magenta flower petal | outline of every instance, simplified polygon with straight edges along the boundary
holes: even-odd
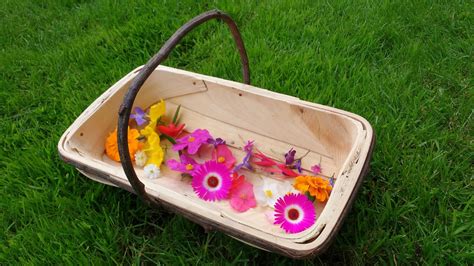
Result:
[[[184,149],[187,148],[189,154],[195,154],[199,149],[201,145],[207,143],[208,139],[212,138],[208,131],[200,129],[196,129],[195,131],[188,135],[178,139],[176,139],[176,144],[173,145],[173,150],[175,151],[179,151]]]
[[[225,165],[218,163],[214,161],[208,161],[197,168],[193,173],[192,186],[196,194],[202,199],[209,201],[221,200],[228,197],[232,182],[231,179],[230,172]]]
[[[212,158],[219,163],[221,163],[225,164],[227,168],[232,169],[236,161],[236,160],[231,151],[225,144],[219,144],[221,145],[217,145],[212,154]]]
[[[321,168],[320,164],[315,164],[317,165],[313,165],[311,168],[312,172],[316,175],[320,174],[322,172],[322,168]]]
[[[275,216],[275,224],[279,224],[287,233],[297,233],[305,230],[310,227],[314,224],[316,219],[316,215],[315,210],[313,204],[306,196],[302,194],[298,194],[290,193],[278,199],[275,205],[274,218]]]
[[[167,160],[166,164],[170,169],[175,171],[182,172],[183,170],[182,164],[179,162],[173,159],[169,159],[171,160]]]
[[[173,159],[168,160],[166,164],[171,169],[179,172],[191,174],[197,169],[198,163],[193,159],[185,154],[181,154],[180,157],[180,162],[177,161]]]

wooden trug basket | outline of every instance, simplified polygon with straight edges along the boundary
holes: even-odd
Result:
[[[122,188],[138,194],[144,201],[155,206],[162,206],[199,224],[207,230],[219,230],[250,245],[295,258],[301,258],[318,254],[325,250],[334,238],[351,206],[364,176],[368,171],[375,136],[371,125],[363,118],[352,113],[251,86],[247,56],[240,34],[234,21],[226,14],[217,9],[199,15],[180,28],[148,63],[135,69],[116,83],[91,104],[62,135],[58,147],[61,158],[95,181]],[[162,165],[162,177],[155,180],[146,179],[142,169],[134,168],[128,152],[127,127],[131,111],[134,106],[147,107],[161,99],[165,99],[170,111],[181,105],[181,119],[186,125],[188,132],[198,128],[206,128],[215,136],[224,138],[239,162],[245,155],[241,148],[246,140],[254,140],[259,150],[273,157],[281,156],[292,146],[300,155],[305,154],[302,167],[308,171],[313,164],[321,162],[323,175],[327,177],[334,175],[336,180],[328,202],[316,205],[317,220],[313,226],[298,234],[286,234],[276,226],[270,226],[264,217],[262,206],[243,213],[236,213],[225,202],[206,202],[194,195],[191,185],[184,185],[179,174]],[[215,18],[221,19],[229,26],[240,54],[243,68],[244,84],[159,65],[183,37],[196,26]],[[115,130],[117,119],[121,164],[111,161],[104,153],[104,141],[109,132]],[[258,176],[249,172],[245,175],[255,184],[259,182]],[[177,154],[168,148],[165,158],[176,158]]]

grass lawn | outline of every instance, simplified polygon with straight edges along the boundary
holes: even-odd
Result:
[[[0,1],[0,170],[0,265],[21,263],[44,264],[162,263],[167,264],[229,263],[242,264],[277,264],[292,263],[289,259],[252,248],[218,232],[207,234],[197,225],[179,216],[146,207],[135,195],[91,181],[59,159],[56,146],[60,136],[81,112],[106,89],[132,69],[146,62],[178,27],[197,14],[216,7],[229,13],[240,27],[249,55],[253,85],[357,113],[368,119],[378,135],[370,173],[365,179],[354,206],[336,240],[326,253],[303,263],[343,264],[382,263],[474,264],[474,180],[473,176],[474,148],[473,128],[474,4],[469,1],[402,1],[291,1],[253,2],[141,1]],[[241,81],[240,62],[225,24],[213,22],[202,26],[184,39],[167,61],[165,65],[233,80]]]

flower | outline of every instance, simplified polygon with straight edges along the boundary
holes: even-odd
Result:
[[[184,173],[192,174],[196,169],[199,165],[195,160],[185,154],[181,154],[180,157],[180,162],[177,161],[173,159],[168,160],[166,164],[172,170]]]
[[[117,128],[106,138],[105,149],[106,153],[109,158],[115,161],[120,162],[120,157],[118,149],[117,138]],[[135,159],[135,153],[139,150],[141,149],[141,143],[136,139],[138,138],[140,134],[139,134],[138,130],[128,128],[128,143],[129,153],[132,160],[133,162]]]
[[[287,182],[281,182],[268,178],[264,178],[262,184],[256,187],[255,196],[259,204],[273,208],[278,198],[288,193],[292,190],[292,185]]]
[[[244,151],[246,152],[245,158],[244,156],[242,163],[238,164],[234,169],[234,171],[237,171],[244,167],[250,170],[253,170],[253,168],[250,164],[250,160],[252,153],[253,145],[254,141],[247,141],[247,143],[244,147]]]
[[[183,137],[176,140],[176,144],[173,145],[173,149],[174,151],[178,151],[182,150],[186,148],[189,154],[195,154],[198,150],[202,144],[207,143],[208,138],[212,138],[208,131],[206,130],[200,129],[196,129],[195,131],[188,135]]]
[[[140,131],[141,134],[146,137],[147,140],[143,149],[145,152],[148,159],[146,164],[155,164],[159,167],[160,167],[164,157],[164,153],[160,145],[160,138],[159,136],[154,129],[150,122],[145,128]]]
[[[303,160],[300,159],[296,160],[296,162],[294,166],[295,166],[299,173],[302,173],[302,165],[301,167],[302,163],[302,161]]]
[[[164,101],[162,99],[160,102],[153,105],[150,108],[148,118],[149,116],[150,121],[149,125],[154,129],[159,118],[163,116],[165,114],[166,110],[166,105]]]
[[[316,215],[315,210],[313,204],[305,195],[291,193],[279,198],[275,205],[275,210],[274,214],[275,220],[274,224],[278,224],[288,233],[297,233],[305,230],[313,225],[316,219]]]
[[[209,138],[207,141],[208,144],[211,144],[215,146],[216,148],[218,145],[225,144],[226,144],[225,140],[221,139],[223,138],[219,138],[213,139],[214,138]]]
[[[251,208],[257,207],[255,196],[253,190],[253,184],[242,179],[242,182],[237,182],[237,185],[232,187],[230,194],[230,204],[233,209],[239,212],[244,212]]]
[[[312,172],[316,175],[320,174],[322,170],[321,166],[319,165],[321,164],[315,164],[317,165],[313,165],[311,168]]]
[[[139,107],[135,107],[135,113],[130,115],[130,118],[134,119],[139,127],[143,125],[147,122],[146,117],[145,119],[146,113]]]
[[[222,164],[218,163],[214,161],[208,161],[198,167],[192,174],[193,178],[191,183],[195,193],[202,199],[207,201],[211,201],[220,200],[226,198],[229,194],[230,189],[232,181],[231,182],[230,171]]]
[[[284,156],[285,156],[285,162],[287,166],[292,165],[295,160],[296,149],[295,151],[292,147]]]
[[[159,177],[160,177],[161,173],[159,168],[157,165],[153,164],[147,164],[144,168],[145,174],[147,178],[151,179],[155,179]]]
[[[271,173],[277,173],[285,175],[285,176],[294,177],[295,177],[299,175],[292,170],[288,166],[284,164],[278,163],[276,161],[265,155],[261,152],[259,151],[258,153],[254,154],[255,159],[253,162],[257,165],[262,166],[264,171]]]
[[[137,166],[142,167],[146,164],[147,158],[146,154],[145,152],[140,150],[135,153],[135,162]]]
[[[219,144],[221,145],[217,145],[215,149],[213,150],[212,155],[213,160],[214,160],[225,165],[228,169],[232,169],[236,161],[236,160],[229,148],[224,144]]]
[[[264,167],[270,167],[278,164],[272,159],[263,154],[262,152],[258,151],[258,153],[254,154],[255,159],[254,162],[256,165]]]
[[[232,194],[233,190],[240,186],[245,180],[245,176],[244,175],[240,175],[236,172],[233,172],[232,177],[231,175],[231,180],[232,182],[230,190],[230,194]]]
[[[295,179],[294,188],[303,193],[309,192],[309,195],[314,197],[321,202],[325,202],[329,197],[332,187],[329,181],[320,177],[310,176],[299,176]]]
[[[174,123],[170,123],[168,126],[160,125],[158,126],[158,130],[162,133],[169,136],[173,138],[176,138],[183,130],[185,126],[185,124],[175,125]]]

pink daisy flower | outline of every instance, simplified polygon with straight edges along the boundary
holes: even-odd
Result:
[[[208,161],[198,167],[193,173],[192,186],[196,194],[202,199],[207,201],[211,201],[220,200],[228,197],[232,182],[229,169],[223,164],[218,163],[215,161]]]
[[[288,233],[297,233],[305,230],[313,225],[316,219],[315,210],[313,204],[306,196],[302,194],[298,194],[290,193],[278,199],[275,205],[275,210],[274,214],[275,220],[274,224],[280,224],[280,227],[284,229]]]
[[[236,161],[236,160],[231,151],[227,146],[226,144],[221,144],[217,145],[212,154],[212,158],[219,163],[221,163],[225,165],[228,169],[232,169]]]

